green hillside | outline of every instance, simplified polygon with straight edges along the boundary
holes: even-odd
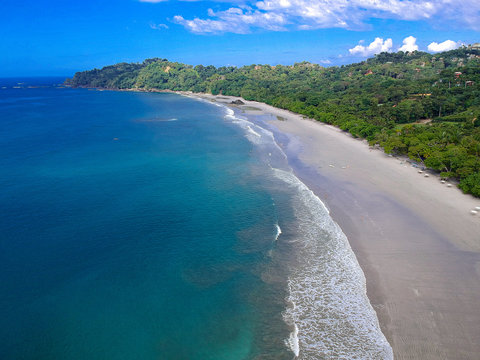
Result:
[[[405,155],[440,173],[442,177],[458,179],[461,190],[480,197],[480,93],[480,48],[471,46],[433,55],[423,52],[403,53],[381,53],[366,61],[346,66],[325,68],[319,65],[303,62],[288,66],[253,65],[241,67],[192,66],[160,59],[150,59],[138,64],[122,63],[98,69],[76,73],[74,77],[66,80],[66,84],[75,87],[89,87],[113,89],[128,89],[188,91],[240,96],[248,100],[255,100],[298,113],[323,122],[335,125],[357,137],[365,138],[372,144],[379,144],[388,153]]]

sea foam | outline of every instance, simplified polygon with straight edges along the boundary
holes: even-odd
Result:
[[[241,127],[245,132],[246,138],[258,148],[260,154],[264,152],[269,155],[263,157],[273,176],[284,184],[291,194],[291,200],[296,220],[289,232],[297,235],[288,239],[294,247],[297,260],[289,268],[287,306],[283,314],[284,321],[293,329],[285,343],[298,359],[393,359],[393,351],[381,330],[376,314],[367,297],[365,277],[344,233],[331,217],[325,204],[296,176],[288,165],[277,167],[281,161],[287,162],[287,156],[276,142],[272,132],[236,114],[233,110],[225,106],[225,119]],[[275,240],[277,241],[282,231],[277,222]]]
[[[275,241],[278,241],[279,236],[282,234],[282,231],[279,225],[278,224],[277,222],[275,225],[276,230]]]
[[[295,242],[297,254],[296,266],[292,267],[288,281],[288,303],[295,305],[288,306],[284,314],[285,321],[297,327],[292,336],[298,331],[299,359],[349,359],[353,358],[364,359],[393,359],[392,349],[381,332],[376,314],[367,298],[365,278],[345,235],[329,214],[328,210],[320,199],[292,173],[274,168],[274,174],[291,188],[295,189],[293,203],[297,223],[294,232],[299,235],[290,241]],[[292,351],[296,353],[296,347],[291,347]],[[290,338],[288,344],[292,346]]]
[[[295,249],[296,261],[289,267],[287,307],[283,314],[284,321],[293,329],[285,342],[297,359],[393,359],[393,351],[380,328],[376,314],[370,303],[366,293],[366,281],[364,275],[345,235],[331,217],[325,204],[296,176],[288,165],[277,167],[279,163],[275,158],[287,159],[286,155],[276,142],[272,132],[242,117],[236,115],[232,109],[226,108],[225,118],[240,126],[245,132],[247,139],[269,155],[263,158],[274,177],[282,182],[291,195],[291,200],[296,220],[289,232],[296,234],[285,241],[290,241]],[[282,232],[277,222],[275,239],[277,240]]]

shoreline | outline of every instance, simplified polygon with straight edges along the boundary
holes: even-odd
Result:
[[[387,155],[381,149],[369,147],[365,140],[357,139],[340,129],[270,105],[238,97],[166,90],[125,89],[120,91],[156,92],[173,93],[220,103],[238,110],[256,124],[258,120],[271,131],[287,156],[290,165],[299,179],[303,182],[325,203],[332,217],[345,234],[366,278],[367,296],[376,312],[383,333],[392,347],[395,359],[477,359],[480,352],[480,309],[477,305],[480,294],[480,214],[472,215],[470,211],[480,206],[480,199],[464,194],[456,187],[441,183],[439,177],[432,173],[426,176],[404,159]],[[271,120],[265,123],[258,118],[271,115]],[[244,104],[231,104],[236,100],[241,100]]]
[[[388,156],[381,150],[370,148],[365,141],[357,139],[335,127],[304,118],[300,115],[264,104],[236,97],[176,92],[180,94],[218,102],[239,109],[251,121],[260,116],[272,115],[272,120],[267,124],[284,150],[295,173],[328,207],[335,222],[339,224],[347,237],[367,280],[367,295],[377,314],[382,330],[393,349],[396,359],[476,359],[480,350],[480,310],[477,305],[480,294],[480,215],[473,215],[469,212],[480,205],[480,200],[462,193],[458,188],[441,183],[439,177],[432,175],[427,177],[403,159]],[[230,103],[240,99],[244,105]]]

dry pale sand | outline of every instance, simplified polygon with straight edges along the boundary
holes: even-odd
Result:
[[[366,276],[368,296],[378,315],[382,330],[392,346],[396,359],[480,359],[480,212],[474,216],[469,212],[480,204],[480,200],[464,194],[454,186],[449,188],[433,175],[426,177],[408,163],[370,148],[366,142],[355,139],[338,129],[265,104],[243,100],[246,114],[271,114],[284,119],[270,121],[278,142],[282,144],[297,175],[327,204],[333,217],[345,232]],[[209,99],[229,103],[233,98],[204,96]]]

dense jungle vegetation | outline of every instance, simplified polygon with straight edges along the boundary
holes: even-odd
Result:
[[[76,73],[72,79],[67,79],[66,84],[75,87],[88,87],[112,89],[130,89],[188,91],[237,96],[266,103],[281,108],[289,110],[326,123],[335,125],[357,137],[366,138],[372,145],[378,144],[388,153],[405,155],[429,168],[439,172],[443,178],[458,179],[460,188],[465,192],[480,197],[480,49],[470,46],[434,55],[424,52],[402,53],[382,53],[363,62],[339,67],[324,67],[306,62],[298,63],[291,66],[252,65],[241,67],[192,66],[157,58],[146,60],[142,63],[122,63],[98,69]]]

